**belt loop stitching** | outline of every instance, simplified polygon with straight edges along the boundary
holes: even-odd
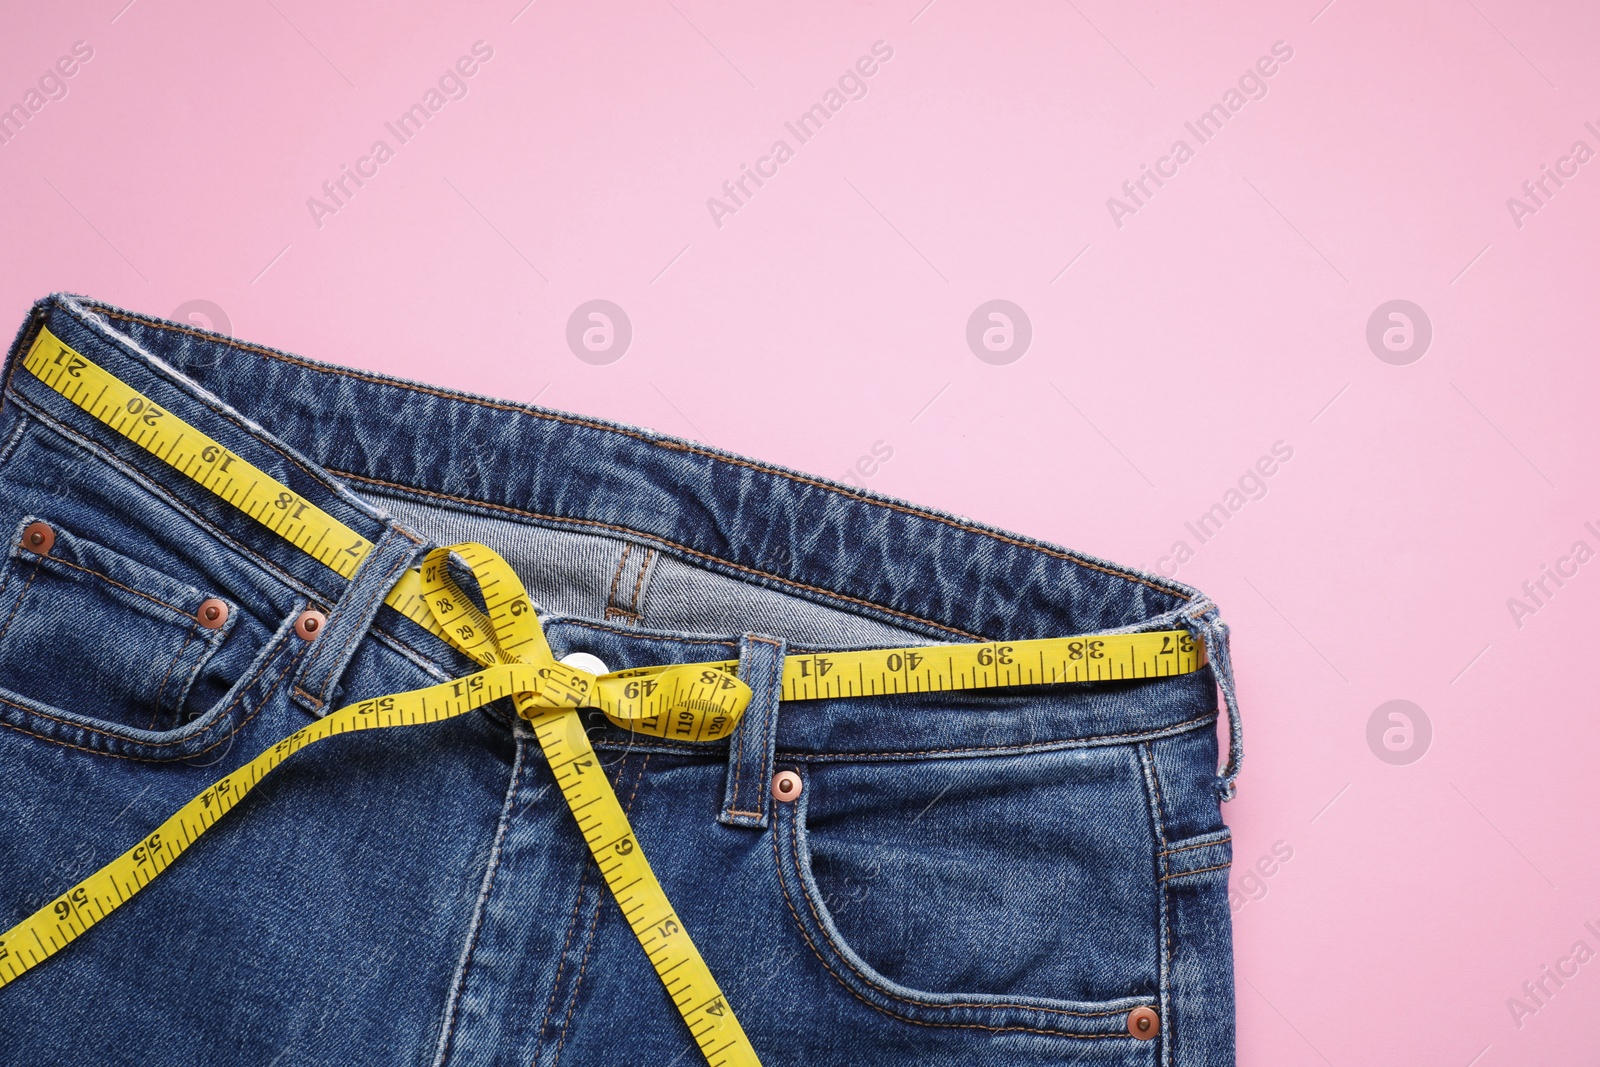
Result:
[[[616,594],[629,557],[633,547],[631,542],[624,542],[623,546],[610,587],[607,599],[606,615],[609,619],[613,612],[617,601]]]
[[[741,638],[739,677],[752,687],[752,703],[730,739],[729,766],[723,808],[717,819],[725,825],[763,829],[769,825],[770,800],[767,787],[776,763],[776,727],[782,683],[782,667],[786,645],[784,640],[747,633]],[[754,790],[754,796],[746,799],[749,790]]]
[[[1226,761],[1217,773],[1217,786],[1221,801],[1230,801],[1236,794],[1236,782],[1240,772],[1244,753],[1242,720],[1239,707],[1229,648],[1229,627],[1221,619],[1216,604],[1203,598],[1185,613],[1189,626],[1203,642],[1229,719],[1229,749]]]
[[[330,699],[335,684],[346,668],[357,641],[370,631],[378,610],[403,569],[419,555],[422,543],[416,536],[395,524],[385,531],[351,579],[344,596],[333,606],[323,633],[316,642],[291,691],[296,700],[320,715]],[[341,627],[348,631],[342,644],[335,649],[329,634],[337,632]],[[384,566],[382,574],[375,574],[373,567]],[[312,680],[320,673],[320,680]]]
[[[641,563],[634,583],[629,610],[635,618],[636,623],[642,623],[643,613],[640,604],[640,597],[653,563],[658,555],[657,550],[651,548],[646,551],[645,558]]]

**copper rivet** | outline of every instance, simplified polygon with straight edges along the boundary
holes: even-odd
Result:
[[[202,626],[211,629],[219,629],[225,625],[229,616],[229,607],[225,602],[217,598],[208,598],[202,602],[197,615],[197,619]]]
[[[326,621],[326,616],[321,612],[309,609],[300,614],[297,618],[294,625],[295,632],[303,639],[310,640],[316,637],[321,631]]]
[[[1160,1016],[1153,1008],[1141,1006],[1130,1011],[1128,1018],[1128,1031],[1135,1038],[1141,1040],[1151,1040],[1160,1033]]]
[[[35,522],[28,525],[24,530],[22,543],[25,548],[40,555],[48,555],[52,548],[56,535],[51,526],[43,522]]]
[[[785,770],[777,773],[772,780],[771,789],[772,796],[780,801],[793,801],[800,796],[803,786],[803,782],[799,775],[794,772]]]

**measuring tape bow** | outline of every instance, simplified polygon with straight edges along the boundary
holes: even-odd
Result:
[[[641,851],[622,808],[591,747],[578,708],[595,707],[623,730],[694,742],[723,740],[733,731],[752,696],[732,661],[636,668],[598,676],[555,662],[527,593],[510,565],[486,545],[465,544],[431,551],[420,568],[406,571],[384,602],[478,662],[482,669],[460,680],[351,704],[307,725],[210,786],[126,852],[0,936],[0,988],[58,952],[146,886],[273,770],[301,748],[341,733],[444,721],[508,696],[536,736],[580,830],[624,915],[711,1067],[760,1067],[756,1054]],[[1204,650],[1186,630],[788,655],[782,667],[782,700],[803,700],[1165,677],[1194,672],[1205,664]],[[346,578],[353,576],[374,543],[42,329],[21,364],[33,376],[100,422]],[[467,564],[483,597],[483,610],[456,584],[447,567],[452,551]]]
[[[582,834],[624,914],[710,1065],[760,1067],[754,1051],[633,836],[627,817],[590,744],[578,708],[585,705],[600,678],[555,661],[521,581],[499,555],[477,543],[432,550],[421,571],[420,595],[449,640],[484,667],[463,679],[351,704],[298,730],[240,768],[222,777],[126,852],[0,936],[0,988],[64,948],[149,884],[291,755],[309,745],[348,732],[445,721],[507,695],[530,724]],[[692,664],[664,667],[655,674],[661,691],[672,694],[673,719],[694,722],[688,733],[707,739],[727,736],[748,703],[749,687],[719,670]],[[480,611],[452,578],[446,565],[452,550],[466,562],[477,581],[487,610]]]
[[[513,699],[519,714],[530,723],[578,826],[629,925],[710,1065],[760,1065],[752,1046],[638,846],[624,810],[596,758],[577,710],[598,678],[555,661],[521,581],[502,558],[486,546],[469,543],[431,551],[422,567],[423,597],[459,648],[490,670],[497,664],[537,664],[541,687],[514,691]],[[672,719],[696,737],[712,741],[730,732],[748,704],[750,689],[744,682],[699,664],[658,667],[654,679],[662,692],[674,694]],[[488,612],[480,612],[450,577],[446,563],[452,550],[467,563],[479,585]]]

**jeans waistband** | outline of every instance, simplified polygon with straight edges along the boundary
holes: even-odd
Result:
[[[19,357],[40,325],[374,542],[395,525],[382,509],[358,494],[363,487],[399,489],[443,502],[461,502],[546,528],[619,535],[714,573],[879,620],[932,640],[1017,639],[1189,625],[1210,644],[1226,641],[1209,600],[1186,585],[939,512],[650,431],[327,364],[119,309],[87,298],[58,294],[36,303],[7,364],[7,396],[95,441],[196,509],[248,551],[333,600],[343,590],[343,580],[102,426],[22,371]],[[1225,648],[1212,661],[1225,671]]]

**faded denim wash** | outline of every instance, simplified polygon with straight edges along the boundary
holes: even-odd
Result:
[[[1218,1067],[1234,1063],[1228,833],[1218,803],[1231,794],[1240,748],[1224,628],[1212,603],[1188,587],[951,516],[651,432],[334,366],[72,297],[54,296],[34,306],[5,365],[0,431],[0,812],[0,926],[8,927],[117,854],[219,776],[334,706],[466,674],[473,664],[385,605],[370,566],[348,582],[74,407],[19,366],[39,325],[373,541],[381,554],[464,540],[483,541],[509,559],[537,601],[554,653],[590,652],[611,668],[735,658],[757,695],[732,741],[702,747],[633,737],[594,717],[589,730],[657,874],[767,1065]],[[339,737],[296,755],[144,893],[0,995],[0,1049],[7,1064],[697,1065],[690,1037],[601,880],[534,740],[509,708],[496,706],[445,723]],[[1186,627],[1207,643],[1210,667],[1165,680],[779,704],[775,681],[783,652]],[[1218,689],[1233,713],[1229,766],[1218,773]],[[309,643],[290,624],[309,605],[329,613],[327,630]],[[224,629],[198,627],[194,613],[208,596],[230,606]],[[1129,1036],[1128,1013],[1145,1006],[1160,1014],[1154,1040]],[[782,769],[803,779],[798,801],[774,801],[767,784]],[[58,531],[47,558],[21,543],[33,520]]]

